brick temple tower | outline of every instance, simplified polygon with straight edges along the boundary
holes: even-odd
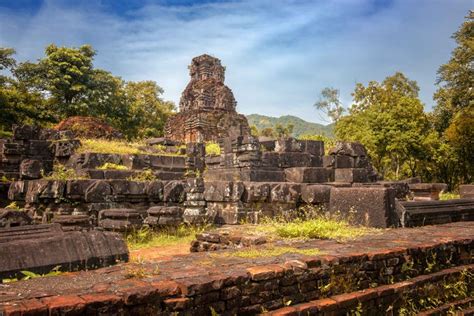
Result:
[[[231,89],[224,84],[225,76],[225,67],[222,66],[220,60],[214,57],[205,54],[200,56],[193,58],[189,70],[191,80],[183,92],[181,98],[179,108],[179,113],[169,119],[165,127],[165,136],[170,139],[183,142],[210,141],[229,136],[233,137],[250,134],[250,130],[246,117],[236,112],[236,102]]]

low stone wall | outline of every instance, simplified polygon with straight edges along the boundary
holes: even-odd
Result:
[[[45,180],[17,181],[12,184],[9,193],[9,199],[20,203],[25,202],[29,215],[38,222],[47,222],[57,216],[63,216],[62,223],[66,222],[64,216],[86,215],[91,217],[90,222],[96,225],[100,211],[110,209],[122,209],[122,213],[116,211],[114,216],[104,213],[103,219],[117,220],[120,227],[141,225],[145,218],[150,217],[146,222],[150,225],[177,225],[181,223],[194,223],[213,222],[219,224],[238,224],[244,221],[257,222],[263,217],[290,216],[294,210],[303,205],[311,205],[341,212],[345,215],[351,216],[359,223],[379,227],[398,226],[398,216],[394,207],[395,190],[381,186],[336,188],[327,185],[280,182],[266,183],[262,182],[222,181],[210,181],[204,182],[202,178],[190,178],[186,180],[152,181],[143,182],[115,179],[93,179],[61,181]],[[132,224],[127,209],[140,214]],[[151,210],[154,206],[161,209]]]

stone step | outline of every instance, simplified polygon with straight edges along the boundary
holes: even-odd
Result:
[[[333,296],[310,301],[292,306],[288,306],[269,312],[263,313],[262,315],[282,316],[317,315],[380,315],[389,312],[396,315],[404,312],[410,314],[416,313],[418,308],[423,309],[424,304],[421,300],[425,302],[430,298],[434,305],[438,298],[443,298],[447,295],[452,295],[454,302],[459,301],[454,295],[464,295],[466,299],[471,301],[464,302],[470,309],[469,303],[474,300],[471,296],[474,292],[474,264],[470,264],[442,270],[438,272],[419,276],[408,280],[391,284]],[[461,285],[458,282],[462,282],[468,289],[465,293],[459,294]],[[452,294],[448,292],[454,287],[458,287]],[[425,313],[422,315],[433,315],[437,313]],[[454,303],[448,301],[442,303]]]

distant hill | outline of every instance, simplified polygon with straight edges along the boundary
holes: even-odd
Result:
[[[289,124],[294,124],[293,134],[294,138],[304,134],[319,134],[324,135],[328,137],[334,137],[333,128],[333,124],[325,125],[309,122],[297,117],[289,115],[278,117],[273,117],[262,115],[256,114],[246,115],[250,126],[254,125],[260,130],[270,127],[273,128],[278,124],[285,126]]]

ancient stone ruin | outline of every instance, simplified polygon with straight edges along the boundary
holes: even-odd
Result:
[[[180,100],[179,113],[168,120],[165,129],[165,136],[172,140],[183,142],[203,142],[213,140],[217,140],[224,137],[235,137],[243,135],[250,135],[250,130],[246,117],[236,112],[236,101],[231,89],[224,84],[225,76],[225,69],[221,64],[220,60],[211,56],[205,54],[194,58],[189,68],[191,80],[183,92]]]
[[[446,304],[424,308],[433,314],[445,314],[453,307],[469,311],[474,303],[474,298],[446,297],[451,288],[461,288],[467,293],[474,293],[474,185],[460,186],[461,199],[439,201],[439,194],[447,188],[445,184],[423,183],[417,178],[400,181],[385,181],[379,177],[364,146],[356,142],[337,142],[333,148],[325,148],[324,142],[289,138],[259,139],[250,135],[247,120],[236,112],[236,102],[231,91],[224,83],[224,68],[218,59],[207,55],[195,57],[190,67],[191,80],[182,95],[179,112],[166,124],[166,138],[150,139],[141,154],[120,154],[77,151],[81,142],[67,131],[58,131],[29,126],[14,126],[12,138],[0,140],[0,272],[0,279],[21,277],[25,270],[42,274],[57,268],[62,271],[97,270],[2,284],[0,288],[0,315],[109,315],[262,315],[343,315],[347,314],[378,315],[392,310],[395,315],[414,302],[406,299],[430,297],[446,300]],[[292,241],[253,233],[264,218],[295,218],[303,207],[328,215],[350,216],[353,224],[380,229],[372,234],[347,240],[309,238]],[[212,223],[212,230],[201,233],[189,244],[191,254],[154,261],[133,262],[110,266],[128,261],[130,255],[123,235],[144,228],[157,231]],[[294,252],[258,257],[232,257],[232,251],[250,250],[259,253],[272,248],[290,247]],[[69,179],[50,177],[55,166],[60,164],[74,171]],[[206,154],[205,141],[218,142],[220,154]],[[117,169],[102,168],[108,164],[122,167]]]

